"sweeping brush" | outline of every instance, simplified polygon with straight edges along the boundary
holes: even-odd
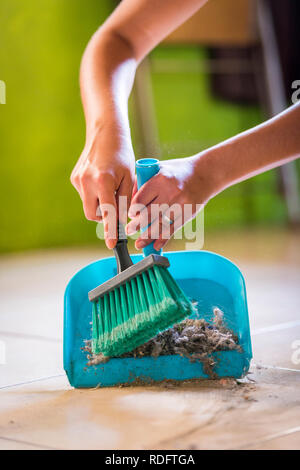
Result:
[[[120,222],[118,228],[118,240],[114,252],[116,258],[118,275],[89,292],[89,299],[92,303],[92,353],[97,354],[101,353],[105,356],[116,357],[132,350],[151,339],[161,331],[181,321],[194,312],[194,307],[168,271],[169,263],[168,259],[162,256],[151,254],[138,263],[133,264],[128,252],[126,235]]]

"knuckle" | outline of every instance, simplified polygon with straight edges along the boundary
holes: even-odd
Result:
[[[78,180],[78,175],[76,173],[72,172],[70,176],[70,180],[72,185],[75,187],[77,186],[79,181]]]
[[[113,174],[109,171],[102,171],[98,173],[95,178],[96,181],[99,186],[106,185],[107,183],[111,183],[115,179]]]
[[[81,183],[81,184],[85,185],[90,182],[91,178],[91,175],[87,172],[83,172],[80,176],[79,178]]]
[[[129,168],[125,168],[124,171],[124,179],[127,181],[131,182],[132,186],[134,183],[134,175],[130,169]]]

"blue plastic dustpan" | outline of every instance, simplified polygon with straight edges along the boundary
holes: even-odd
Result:
[[[86,293],[116,274],[115,258],[111,257],[102,259],[87,266],[78,272],[70,281],[65,291],[64,308],[64,367],[71,385],[77,387],[113,386],[118,384],[132,382],[137,378],[147,381],[153,380],[158,381],[165,379],[184,380],[194,378],[207,378],[201,363],[191,363],[189,359],[178,356],[162,356],[155,359],[151,357],[136,358],[112,359],[105,364],[87,367],[86,353],[81,349],[84,345],[84,339],[91,339],[91,306]],[[213,307],[219,307],[224,313],[225,323],[236,333],[244,352],[228,351],[215,353],[219,361],[215,371],[219,377],[241,377],[248,371],[252,355],[247,306],[245,285],[243,277],[239,269],[227,259],[217,254],[205,251],[187,251],[165,253],[170,262],[170,272],[189,297],[197,301],[199,313],[207,320],[211,320]],[[136,262],[142,260],[142,255],[135,255],[131,258]]]
[[[91,338],[92,309],[88,297],[88,292],[117,274],[115,258],[111,256],[92,263],[79,271],[70,281],[65,291],[64,304],[64,368],[71,385],[78,388],[84,387],[111,386],[132,382],[138,378],[146,382],[168,379],[181,380],[196,378],[209,378],[204,372],[202,363],[198,362],[191,363],[189,359],[174,355],[170,356],[134,358],[115,358],[106,363],[87,367],[86,353],[82,350],[85,341]],[[180,252],[170,252],[164,255],[170,260],[170,272],[190,299],[197,301],[199,314],[208,321],[212,319],[214,307],[219,307],[224,313],[225,324],[236,333],[243,351],[224,351],[215,353],[217,364],[214,370],[219,377],[242,377],[248,371],[252,354],[245,285],[243,277],[239,269],[227,259],[214,253],[205,251],[184,251]],[[159,171],[159,162],[154,159],[144,159],[137,162],[138,187]],[[145,256],[155,252],[151,243],[144,251]],[[142,255],[133,255],[132,259],[134,263],[142,260]]]

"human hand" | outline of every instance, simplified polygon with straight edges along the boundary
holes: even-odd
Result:
[[[214,184],[211,178],[207,177],[207,165],[204,154],[191,157],[160,162],[160,171],[138,190],[135,182],[129,216],[132,219],[126,227],[126,233],[130,236],[142,228],[148,227],[145,231],[136,241],[136,249],[142,249],[153,241],[156,251],[162,248],[173,234],[177,230],[197,214],[214,194]]]
[[[118,218],[125,224],[127,221],[127,210],[130,203],[134,178],[134,156],[130,136],[127,132],[123,131],[119,124],[106,122],[103,126],[98,127],[93,131],[89,133],[85,146],[82,153],[71,174],[71,182],[78,192],[82,200],[84,212],[87,219],[95,221],[102,221],[104,225],[104,234],[107,247],[111,249],[115,246],[117,240],[116,227]],[[125,197],[120,206],[119,202],[121,196]],[[108,207],[112,209],[112,211],[108,210]]]

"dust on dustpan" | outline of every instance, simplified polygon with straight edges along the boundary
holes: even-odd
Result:
[[[122,358],[129,357],[142,358],[140,357],[151,356],[155,358],[159,356],[174,355],[180,355],[184,357],[188,357],[192,362],[199,361],[203,363],[204,370],[207,375],[212,378],[217,378],[214,369],[217,359],[211,354],[218,351],[234,350],[242,352],[242,348],[238,343],[238,339],[236,335],[224,325],[223,312],[218,308],[214,308],[213,313],[213,320],[211,324],[203,319],[186,319],[170,328],[160,333],[149,341],[130,352],[122,355]],[[93,366],[108,362],[110,358],[101,354],[93,354],[91,348],[91,341],[87,340],[83,349],[87,352],[88,366]]]

